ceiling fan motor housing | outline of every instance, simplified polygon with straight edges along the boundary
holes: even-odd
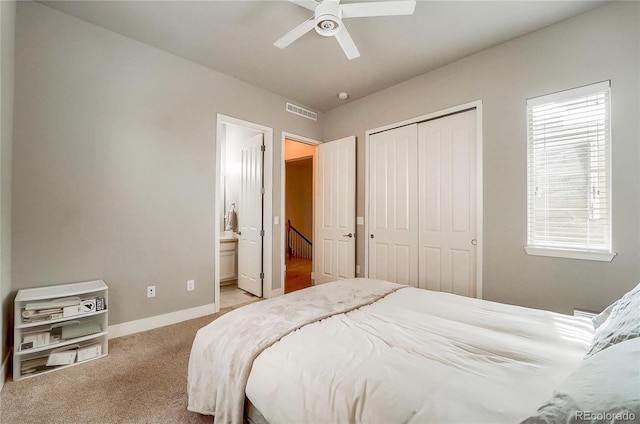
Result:
[[[323,36],[333,36],[341,29],[342,25],[341,16],[342,18],[342,13],[340,5],[337,1],[325,0],[316,7],[315,12],[315,29],[317,33]]]

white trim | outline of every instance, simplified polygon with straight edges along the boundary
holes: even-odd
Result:
[[[443,117],[447,115],[457,113],[469,109],[477,108],[482,105],[482,100],[479,100],[467,103],[431,113],[413,118],[403,121],[378,127],[367,131],[365,133],[367,140],[369,135],[403,126]]]
[[[214,266],[214,297],[213,301],[216,308],[215,312],[218,312],[220,301],[220,235],[222,194],[224,190],[221,177],[222,167],[221,157],[222,153],[222,144],[221,140],[225,139],[225,134],[224,127],[221,123],[221,117],[218,113],[216,128],[215,154],[214,167],[215,168],[214,185],[215,192],[214,199],[214,244],[213,248]]]
[[[527,184],[526,188],[527,202],[527,247],[531,247],[531,255],[549,256],[578,259],[611,261],[614,255],[609,258],[607,250],[612,249],[613,226],[612,167],[611,106],[611,95],[610,80],[604,81],[528,99],[526,107],[527,137]],[[584,108],[589,104],[584,98],[605,93],[604,102],[605,125],[602,129],[603,138],[598,137],[597,151],[605,154],[604,166],[590,162],[584,172],[584,176],[589,177],[592,172],[604,173],[606,182],[605,197],[607,205],[606,210],[606,216],[599,218],[606,220],[607,229],[602,229],[606,236],[606,242],[602,242],[597,247],[590,243],[591,239],[589,228],[590,217],[583,223],[584,227],[579,235],[587,238],[586,242],[576,242],[569,248],[558,248],[543,246],[549,237],[554,243],[570,234],[564,233],[556,228],[549,233],[547,228],[540,231],[535,226],[529,225],[535,221],[536,216],[544,218],[546,223],[549,212],[548,207],[541,211],[535,207],[533,198],[537,197],[533,187],[539,174],[536,168],[537,160],[533,152],[545,145],[547,139],[545,126],[545,137],[534,137],[532,126],[536,115],[533,107],[556,103],[569,102],[580,100],[579,107]],[[565,172],[557,166],[549,166],[542,174],[557,176]],[[588,146],[575,140],[564,149],[572,150],[572,146],[582,149]],[[550,128],[550,137],[557,137],[559,129]],[[588,160],[590,153],[586,152],[577,154]],[[535,249],[545,249],[547,253],[533,253]],[[559,111],[554,113],[557,118],[562,117],[563,113]],[[595,252],[595,256],[589,253],[584,256],[581,252]],[[580,193],[568,193],[569,197]],[[579,124],[585,129],[586,122]],[[591,212],[593,206],[590,203],[588,207]],[[566,152],[562,155],[556,151],[555,155],[563,156]],[[597,248],[590,250],[590,245]],[[597,120],[594,116],[590,121]],[[605,210],[598,205],[599,210]],[[572,116],[577,112],[573,111]]]
[[[286,177],[285,154],[285,139],[290,139],[294,141],[316,146],[323,144],[320,141],[306,137],[283,131],[281,137],[280,161],[281,165],[281,176],[280,180],[281,192],[280,224],[281,224],[281,246],[279,254],[281,256],[280,260],[281,266],[281,284],[279,289],[273,291],[274,296],[284,295],[286,277],[285,276],[286,269],[284,252],[286,227],[284,224],[285,206],[285,189]],[[313,180],[313,199],[315,200],[316,196],[315,189],[315,177],[316,163],[314,162],[313,167],[314,171]],[[312,254],[312,269],[315,262],[315,248]],[[315,208],[312,206],[313,214],[315,214]],[[315,216],[313,216],[314,226],[315,228]],[[317,158],[318,155],[313,156]]]
[[[610,91],[610,80],[600,82],[552,93],[527,99],[527,106],[536,106],[556,102],[560,102],[591,94],[598,91]]]
[[[9,374],[9,363],[12,352],[12,348],[10,348],[7,353],[7,354],[2,363],[0,371],[0,393]]]
[[[477,169],[476,174],[477,190],[476,227],[477,244],[476,257],[476,298],[483,299],[483,255],[484,246],[483,227],[483,145],[483,105],[482,100],[477,100],[474,104],[476,111],[476,135],[477,139],[476,158],[476,165]]]
[[[478,238],[476,263],[477,275],[476,297],[481,299],[483,294],[482,289],[482,284],[483,268],[482,264],[483,256],[483,126],[482,124],[483,120],[482,99],[413,118],[403,121],[379,127],[365,131],[364,189],[365,203],[364,201],[365,208],[364,215],[365,219],[364,228],[364,269],[361,268],[361,274],[365,277],[369,277],[369,244],[368,240],[369,230],[369,169],[370,165],[369,160],[369,139],[372,134],[404,126],[418,123],[439,118],[470,109],[476,109],[477,129],[476,133],[477,141],[477,237]]]
[[[265,153],[264,158],[264,182],[265,192],[263,216],[263,225],[265,232],[263,243],[263,270],[264,274],[263,287],[263,297],[268,298],[276,295],[272,289],[273,271],[273,162],[274,158],[273,145],[273,128],[261,125],[217,113],[217,137],[216,141],[215,178],[216,195],[214,201],[214,210],[216,223],[214,230],[214,262],[215,266],[214,277],[214,302],[219,305],[220,288],[219,259],[220,227],[219,223],[222,199],[221,180],[221,140],[223,136],[223,128],[226,123],[255,130],[264,134]]]
[[[525,251],[529,255],[572,259],[598,261],[610,262],[617,254],[613,252],[609,252],[597,251],[561,249],[536,246],[524,246]]]
[[[108,338],[111,339],[145,331],[165,326],[208,315],[213,314],[219,311],[219,305],[215,304],[208,304],[201,306],[192,308],[142,319],[127,322],[109,326],[108,331]]]

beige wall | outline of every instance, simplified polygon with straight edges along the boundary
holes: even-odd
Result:
[[[484,211],[484,295],[486,299],[570,313],[574,307],[599,311],[640,281],[640,150],[639,106],[640,62],[640,2],[616,2],[593,11],[503,44],[325,113],[324,140],[330,140],[354,134],[358,137],[358,192],[357,215],[364,216],[364,153],[365,131],[476,100],[483,100]],[[612,81],[613,248],[619,255],[610,263],[527,256],[522,248],[526,243],[526,99],[603,80]],[[359,226],[357,263],[363,266],[365,235]]]
[[[11,316],[13,298],[10,294],[11,290],[11,200],[13,125],[14,75],[14,53],[16,1],[0,1],[0,113],[1,117],[0,126],[0,301],[2,309],[0,316],[0,331],[1,335],[0,354],[0,364],[3,363],[9,351],[10,344],[9,323],[13,321]],[[1,388],[4,381],[0,381]]]
[[[358,136],[358,215],[364,215],[364,131],[481,98],[484,104],[484,294],[489,299],[568,312],[573,306],[599,310],[640,280],[640,130],[639,125],[640,3],[618,2],[488,50],[321,115],[317,123],[284,112],[285,99],[232,78],[35,3],[19,2],[17,15],[15,100],[12,186],[6,169],[11,169],[11,138],[5,135],[13,120],[6,106],[13,84],[5,77],[11,74],[11,38],[6,36],[8,2],[2,1],[2,205],[1,285],[4,315],[14,292],[21,288],[103,277],[110,285],[110,325],[203,305],[213,300],[214,161],[217,112],[274,128],[276,141],[283,130],[313,138],[330,140],[353,134]],[[611,264],[526,256],[522,248],[526,242],[526,145],[524,109],[526,98],[606,79],[612,79],[613,122],[614,248],[619,254]],[[280,287],[280,258],[274,254],[273,269],[274,287]],[[274,215],[282,215],[280,189],[273,192]],[[364,234],[358,229],[358,264],[363,265]],[[157,297],[147,301],[144,288],[151,283],[157,285]],[[281,174],[280,162],[274,159],[274,186],[278,188]],[[197,292],[186,293],[185,280],[196,279]],[[273,252],[283,252],[279,237],[274,237]],[[280,143],[274,143],[274,157],[280,157]],[[13,266],[9,291],[8,258]],[[12,203],[13,221],[6,208]],[[11,230],[13,243],[7,247]]]
[[[317,139],[321,137],[322,113],[317,123],[285,112],[286,99],[209,69],[32,2],[19,2],[17,13],[13,206],[13,289],[101,278],[110,286],[110,325],[204,305],[213,301],[214,227],[219,220],[214,215],[214,163],[217,112],[273,128],[276,139],[283,130]],[[280,287],[281,258],[273,255],[273,286]],[[157,297],[147,300],[144,288],[152,283],[157,286]],[[274,215],[280,215],[280,189],[273,192]],[[196,279],[196,292],[186,292],[186,280]],[[274,161],[274,180],[280,182],[280,161]],[[273,237],[273,252],[281,252],[280,237]],[[275,143],[273,154],[280,158],[280,145]],[[281,226],[274,226],[274,234],[279,234]]]

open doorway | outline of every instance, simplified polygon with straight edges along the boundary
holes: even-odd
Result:
[[[316,154],[316,143],[300,141],[292,137],[284,137],[284,227],[284,256],[285,260],[284,285],[284,292],[287,293],[313,286],[313,262],[314,252],[313,248],[314,230],[314,205]]]
[[[216,179],[217,195],[215,199],[216,222],[215,231],[215,289],[214,294],[217,308],[230,306],[264,296],[268,296],[270,292],[272,255],[271,250],[272,230],[271,226],[272,214],[272,129],[255,124],[218,114],[218,139],[216,155]]]

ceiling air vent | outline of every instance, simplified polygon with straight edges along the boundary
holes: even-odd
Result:
[[[286,111],[312,120],[317,121],[317,113],[293,104],[291,103],[286,103]]]

